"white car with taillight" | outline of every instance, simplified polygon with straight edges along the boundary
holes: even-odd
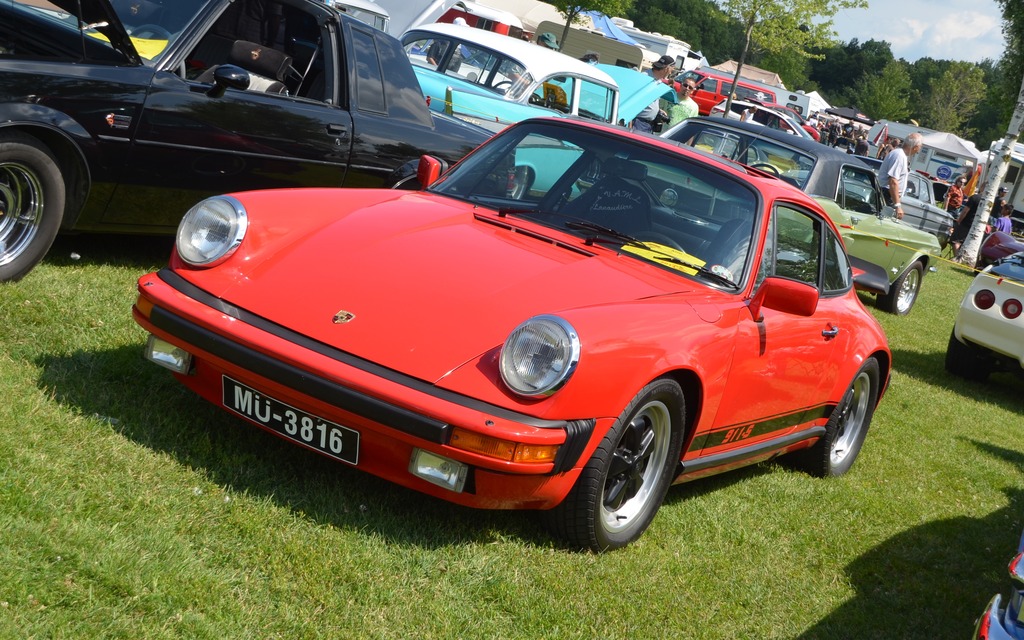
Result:
[[[1023,252],[1004,257],[978,274],[964,297],[950,338],[945,361],[946,368],[950,373],[973,380],[985,380],[990,373],[997,371],[1021,371],[1024,365],[1024,257]]]

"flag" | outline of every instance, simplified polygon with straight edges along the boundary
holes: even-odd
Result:
[[[885,143],[888,137],[888,127],[886,123],[880,130],[873,140],[873,144],[877,147]]]
[[[965,197],[969,197],[974,194],[977,188],[979,179],[981,172],[981,166],[979,165],[975,170],[963,189]]]

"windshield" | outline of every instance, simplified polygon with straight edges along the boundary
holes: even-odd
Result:
[[[114,0],[111,4],[126,29],[137,52],[148,63],[155,61],[176,39],[185,28],[211,0],[177,0],[163,3],[152,0]],[[79,30],[80,21],[77,16],[46,0],[8,0],[14,7],[48,20],[55,27],[66,30],[67,37],[80,39]],[[101,61],[122,59],[120,55],[115,55],[107,37],[99,31],[107,26],[105,22],[93,24],[82,24],[82,31],[93,41],[91,46],[77,48],[84,51],[85,58]],[[64,35],[54,32],[48,36],[55,40],[51,44],[57,50]]]
[[[422,32],[412,32],[403,36],[403,45],[410,62],[416,66],[427,68],[452,78],[467,82],[501,95],[510,100],[518,100],[534,81],[521,63],[497,52],[447,36]]]
[[[507,130],[464,161],[431,190],[512,215],[520,216],[583,237],[590,244],[615,245],[624,253],[697,278],[718,277],[714,284],[739,284],[745,276],[760,204],[756,193],[740,181],[712,170],[705,163],[602,132],[546,123],[530,123]]]

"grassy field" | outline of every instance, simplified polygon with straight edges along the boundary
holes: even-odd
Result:
[[[1024,526],[1024,380],[1002,373],[983,385],[952,378],[942,369],[946,342],[969,272],[947,265],[927,277],[918,307],[905,319],[876,313],[887,329],[895,359],[892,387],[877,413],[860,458],[849,475],[824,482],[772,462],[674,488],[648,533],[625,550],[599,556],[563,550],[526,513],[473,511],[429,499],[292,447],[200,401],[140,354],[145,335],[129,317],[136,277],[164,263],[171,241],[124,238],[63,238],[44,264],[19,283],[0,286],[0,591],[0,637],[58,638],[966,638],[991,594],[1006,590],[1005,568]]]

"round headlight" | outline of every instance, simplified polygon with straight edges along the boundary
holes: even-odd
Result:
[[[247,214],[242,204],[237,200],[229,196],[217,196],[200,201],[188,211],[179,225],[176,240],[177,252],[184,261],[195,266],[212,266],[224,260],[232,254],[241,243],[247,228]]]
[[[531,397],[551,395],[565,384],[574,371],[580,356],[580,341],[576,332],[571,325],[562,318],[544,315],[531,318],[516,328],[505,341],[500,356],[500,372],[503,380],[515,393]]]

